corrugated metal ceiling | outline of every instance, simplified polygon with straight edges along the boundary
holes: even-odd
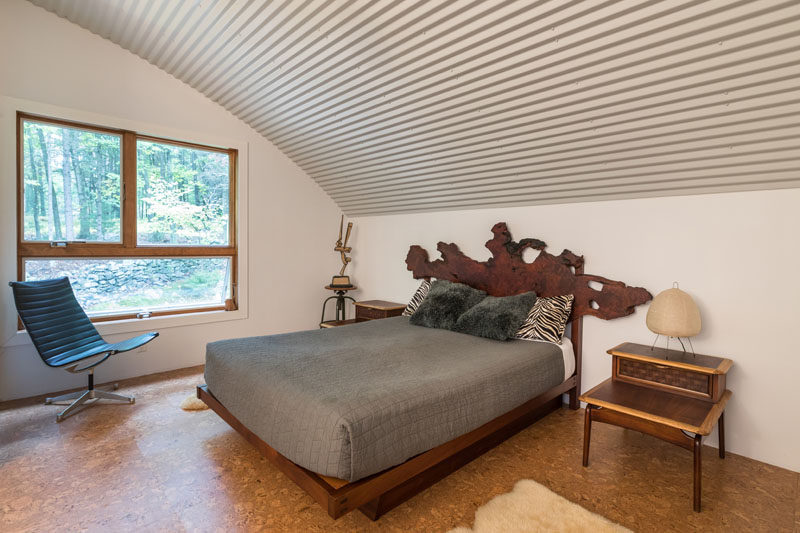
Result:
[[[135,53],[221,104],[276,144],[323,187],[348,215],[360,215],[800,186],[800,4],[797,0],[637,1],[366,0],[340,1],[308,0],[30,0],[35,3]]]

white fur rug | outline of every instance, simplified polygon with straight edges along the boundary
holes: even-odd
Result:
[[[532,480],[522,480],[517,482],[512,492],[497,496],[476,511],[474,524],[472,529],[461,527],[453,529],[448,533],[525,533],[542,532],[577,533],[581,532],[604,533],[615,533],[631,531],[564,498]]]
[[[203,401],[196,397],[196,393],[193,393],[184,399],[180,405],[181,409],[188,411],[206,410],[208,407]]]

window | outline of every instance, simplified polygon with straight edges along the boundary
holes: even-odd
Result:
[[[121,214],[120,207],[122,143],[122,135],[70,128],[25,120],[23,124],[24,196],[24,241],[54,241],[121,242]]]
[[[229,154],[188,147],[171,145],[152,141],[138,140],[137,145],[137,243],[149,245],[229,245],[229,207],[230,203]]]
[[[33,280],[69,276],[78,299],[93,321],[199,311],[236,309],[235,175],[237,151],[158,138],[125,131],[18,113],[18,279]]]

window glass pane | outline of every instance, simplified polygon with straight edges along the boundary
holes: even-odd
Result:
[[[230,292],[230,257],[215,258],[147,258],[123,259],[25,259],[25,280],[38,280],[65,276],[69,277],[78,300],[89,315],[115,314],[192,307],[201,307],[223,305]]]
[[[120,189],[121,136],[44,123],[23,120],[23,238],[27,241],[81,240],[85,241],[120,242]]]
[[[137,223],[138,244],[153,245],[227,245],[229,241],[229,154],[148,141],[138,140],[137,145],[137,192],[138,196]]]

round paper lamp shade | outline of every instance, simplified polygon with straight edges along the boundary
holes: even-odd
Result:
[[[655,333],[672,337],[689,337],[697,335],[701,330],[701,319],[699,310],[690,295],[678,288],[671,288],[660,293],[655,297],[648,310],[646,318],[647,327]]]

